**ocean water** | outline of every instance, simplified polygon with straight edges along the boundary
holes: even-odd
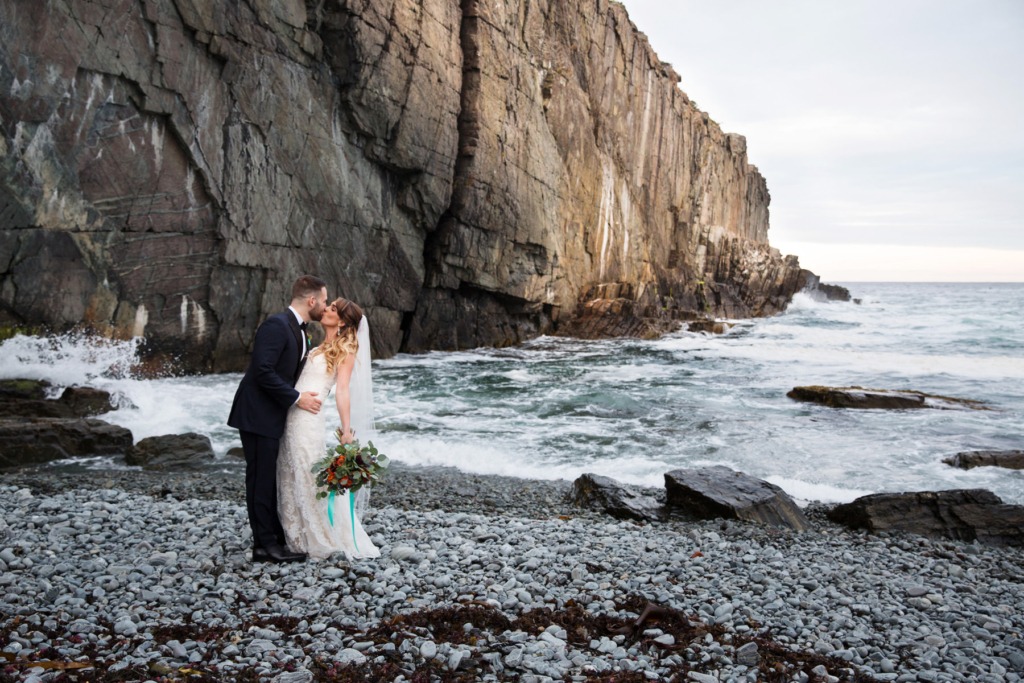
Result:
[[[514,348],[404,355],[374,363],[377,428],[374,443],[391,457],[412,465],[446,465],[477,473],[570,479],[588,471],[627,482],[660,487],[666,470],[722,464],[774,482],[798,499],[842,502],[872,492],[975,487],[991,489],[1008,502],[1024,503],[1024,472],[984,467],[962,472],[940,462],[962,450],[1024,448],[1024,284],[908,284],[854,283],[847,285],[861,303],[818,302],[799,294],[784,315],[766,319],[738,321],[723,335],[681,332],[654,341],[624,340],[585,341],[543,337]],[[0,344],[0,377],[39,377],[58,385],[87,384],[113,391],[122,407],[103,418],[131,429],[135,438],[193,430],[210,436],[219,455],[238,442],[236,432],[224,426],[239,374],[145,380],[131,377],[132,343],[109,345],[76,338],[15,338]],[[794,386],[811,384],[915,390],[984,401],[992,410],[839,410],[792,401],[785,394]],[[126,467],[112,458],[53,465],[97,469]],[[327,403],[329,430],[339,423],[331,401]],[[240,468],[238,461],[223,457],[217,467]]]

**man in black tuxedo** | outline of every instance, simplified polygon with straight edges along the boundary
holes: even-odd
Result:
[[[316,415],[322,403],[315,392],[300,393],[294,388],[310,349],[305,325],[311,320],[320,320],[327,305],[326,282],[314,276],[304,275],[294,283],[290,309],[269,318],[258,328],[249,367],[237,390],[227,425],[239,429],[246,462],[246,501],[253,538],[253,561],[293,562],[305,560],[306,555],[288,551],[277,510],[276,466],[280,439],[284,431],[288,409],[295,405]]]

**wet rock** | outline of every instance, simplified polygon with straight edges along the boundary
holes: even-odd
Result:
[[[206,436],[195,433],[187,433],[176,435],[167,435],[147,438],[140,441],[126,454],[125,460],[130,465],[142,466],[150,470],[168,470],[200,468],[213,462],[215,456],[210,439]]]
[[[571,502],[580,507],[602,510],[613,517],[621,519],[631,519],[639,521],[660,521],[667,518],[667,510],[654,498],[642,495],[610,478],[586,472],[575,480],[569,496]]]
[[[834,408],[875,409],[897,410],[902,409],[961,409],[990,410],[988,406],[978,401],[933,395],[915,391],[901,391],[870,389],[855,386],[847,387],[801,386],[793,389],[786,394],[789,398],[803,402],[811,402]]]
[[[807,294],[817,301],[838,301],[847,302],[851,301],[851,296],[849,290],[843,286],[825,284],[820,282],[820,278],[816,275],[810,274],[806,279],[804,287],[801,291]],[[855,303],[861,303],[857,299]]]
[[[995,546],[1024,546],[1024,507],[1004,504],[998,496],[983,489],[930,492],[882,493],[861,497],[850,503],[837,506],[827,514],[829,519],[852,528],[867,530],[874,533],[895,531],[908,532],[935,539],[945,538],[966,541],[976,541]]]
[[[226,455],[233,458],[237,458],[244,461],[245,456],[244,449],[240,446],[228,448]]]
[[[1018,470],[1024,470],[1024,450],[1007,450],[1005,451],[973,451],[959,453],[943,460],[943,462],[952,466],[964,469],[987,466]]]
[[[0,419],[0,467],[11,467],[38,464],[74,456],[117,455],[126,453],[132,446],[132,436],[130,430],[93,419],[31,418]]]
[[[62,394],[59,401],[68,406],[74,415],[81,417],[86,417],[103,414],[114,409],[109,392],[86,387],[67,387]]]
[[[114,409],[110,402],[110,394],[105,391],[82,387],[67,387],[60,397],[55,399],[48,399],[46,395],[51,385],[45,381],[17,379],[0,381],[0,418],[15,417],[72,418],[88,417],[108,412]]]
[[[666,472],[665,477],[668,505],[679,508],[703,518],[729,518],[755,521],[774,526],[788,527],[800,531],[807,529],[809,524],[803,513],[786,493],[777,486],[722,466],[690,470],[683,469]]]
[[[47,390],[51,387],[50,383],[44,380],[18,379],[6,379],[0,381],[0,402],[31,400],[42,400],[46,399]]]
[[[695,321],[688,323],[687,328],[689,332],[702,332],[710,334],[723,334],[733,325],[721,321],[709,320],[703,320],[701,321]]]

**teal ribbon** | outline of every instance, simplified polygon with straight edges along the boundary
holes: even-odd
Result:
[[[356,537],[356,533],[354,507],[354,495],[350,489],[346,494],[348,496],[350,504],[350,515],[352,526],[353,543],[354,543],[356,551],[358,552],[358,545]],[[327,512],[331,526],[334,527],[334,521],[333,510],[335,498],[335,491],[333,490],[329,492]]]
[[[355,521],[354,508],[354,496],[351,490],[349,490],[348,493],[350,504],[350,515],[352,523],[352,528],[353,542],[355,546],[356,551],[358,552],[358,546],[356,538]]]

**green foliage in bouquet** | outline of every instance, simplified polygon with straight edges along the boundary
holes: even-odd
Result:
[[[327,490],[317,492],[317,499],[327,497],[332,493],[356,492],[364,486],[373,487],[380,483],[390,463],[389,459],[386,455],[380,454],[370,441],[363,447],[357,439],[348,444],[341,444],[342,432],[339,428],[336,433],[340,445],[328,447],[325,457],[315,463],[311,470],[316,476],[316,487]]]

